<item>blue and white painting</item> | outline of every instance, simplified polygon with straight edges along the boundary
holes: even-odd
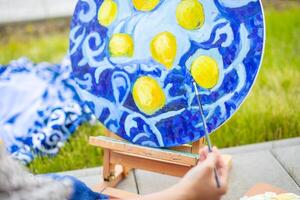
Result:
[[[205,135],[193,84],[195,82],[201,95],[201,101],[209,133],[211,133],[227,121],[237,110],[248,94],[257,76],[261,62],[264,47],[265,33],[263,10],[260,0],[106,0],[79,0],[75,10],[71,25],[69,54],[72,62],[73,76],[77,83],[77,89],[81,96],[99,120],[111,131],[132,143],[154,147],[167,147],[176,146],[195,141]]]

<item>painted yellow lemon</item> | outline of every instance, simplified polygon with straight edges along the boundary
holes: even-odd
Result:
[[[132,0],[134,6],[137,10],[142,11],[150,11],[152,10],[158,5],[159,1],[160,0]]]
[[[112,57],[130,57],[133,55],[134,51],[134,43],[132,38],[129,34],[119,33],[117,34],[113,34],[110,40],[109,45],[109,51]]]
[[[153,114],[164,106],[166,102],[166,98],[164,93],[158,82],[154,79],[150,77],[146,76],[145,76],[138,78],[133,87],[133,98],[135,102],[135,103],[139,109],[141,111],[148,115],[152,115]]]
[[[217,84],[219,77],[219,70],[218,63],[212,58],[208,56],[200,56],[194,60],[191,66],[191,72],[192,76],[198,85],[199,85],[204,88],[209,89],[213,87]]]
[[[116,19],[118,10],[118,6],[117,3],[112,0],[104,0],[100,7],[98,11],[98,20],[101,25],[107,27]]]
[[[171,33],[169,32],[164,32],[157,34],[152,40],[150,46],[151,53],[154,60],[163,65],[168,69],[171,69],[174,63],[176,57],[177,47],[176,37]]]
[[[176,18],[179,25],[184,28],[188,30],[194,30],[200,28],[203,24],[205,20],[205,16],[203,7],[201,3],[197,0],[182,0],[178,5],[176,11]]]

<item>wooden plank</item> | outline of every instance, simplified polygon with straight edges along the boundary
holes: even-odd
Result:
[[[205,137],[203,137],[199,139],[200,144],[201,144],[200,148],[203,148],[206,144],[206,142]]]
[[[140,157],[133,155],[124,154],[120,152],[112,152],[111,155],[111,162],[115,164],[119,164],[124,166],[126,167],[140,169],[151,171],[163,174],[167,174],[173,176],[182,177],[189,170],[194,166],[182,165],[178,164],[178,163],[162,161],[157,159],[150,159],[146,157]],[[232,156],[230,155],[222,155],[223,158],[225,163],[229,168],[229,170],[232,166]]]
[[[149,157],[156,159],[159,159],[167,161],[176,162],[180,164],[192,165],[196,164],[199,157],[199,155],[184,152],[180,152],[172,150],[164,149],[159,149],[141,146],[118,140],[109,137],[103,136],[99,136],[97,137],[90,137],[89,142],[92,145],[117,151],[125,152],[129,154],[134,154]]]
[[[128,167],[124,166],[123,167],[123,173],[126,178],[128,176],[130,172],[133,168]]]
[[[115,187],[125,178],[123,174],[124,173],[121,173],[116,175],[115,174],[114,178],[108,181],[104,181],[103,184],[107,187]]]
[[[113,176],[111,180],[109,180],[109,185],[110,187],[114,187],[118,185],[120,181],[122,181],[125,177],[123,171],[124,173],[123,168],[123,166],[114,164],[114,168],[113,172],[115,173],[112,174]],[[112,157],[112,153],[111,151],[111,155]],[[110,159],[110,163],[112,163],[111,161]]]
[[[192,149],[191,153],[195,154],[199,154],[199,150],[203,145],[204,140],[202,139],[199,140],[192,143],[192,147],[191,151]]]
[[[192,143],[192,148],[191,153],[195,154],[199,154],[199,151],[201,147],[202,149],[205,145],[205,138],[203,137],[198,140]]]
[[[91,189],[96,192],[102,192],[105,188],[110,187],[116,187],[125,177],[123,173],[122,166],[118,165],[116,165],[114,172],[114,176],[110,176],[110,180],[105,180],[99,184],[98,184]]]
[[[190,153],[192,153],[192,145],[188,144],[185,144],[181,146],[172,147],[169,149],[176,151],[180,151]]]
[[[190,170],[192,166],[183,165],[179,165],[178,163],[167,162],[163,162],[159,160],[154,160],[152,159],[133,156],[117,153],[119,152],[112,152],[111,155],[111,162],[117,164],[122,164],[122,165],[127,167],[141,169],[155,172],[163,174],[166,174],[174,176],[181,177],[189,170]]]

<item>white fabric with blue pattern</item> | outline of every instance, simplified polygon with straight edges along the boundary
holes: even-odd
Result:
[[[16,158],[26,164],[30,163],[36,155],[55,155],[63,144],[81,123],[90,120],[92,116],[86,106],[81,103],[73,87],[74,81],[70,78],[71,71],[69,58],[65,58],[60,66],[46,63],[34,64],[26,58],[20,58],[19,60],[13,61],[7,66],[0,66],[0,137],[4,142],[8,151]]]

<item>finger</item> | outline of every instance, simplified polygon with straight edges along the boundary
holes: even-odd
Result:
[[[212,152],[216,153],[219,158],[221,156],[221,154],[218,148],[214,146],[212,149]]]
[[[222,155],[218,155],[218,157],[217,166],[216,166],[219,170],[219,168],[223,168],[227,166],[226,165],[224,158],[223,159]]]
[[[207,155],[208,151],[208,146],[205,146],[199,149],[199,154],[204,153],[206,153]]]
[[[219,177],[221,188],[217,191],[219,192],[223,195],[224,194],[227,192],[228,184],[228,178],[229,170],[224,160],[217,147],[213,147],[212,149],[212,153],[209,154],[207,160],[211,159],[210,161],[210,163],[211,161],[210,166],[212,166],[217,169],[217,172]],[[211,164],[215,164],[213,165],[211,165]]]
[[[208,150],[207,146],[204,147],[199,150],[199,154],[200,158],[199,156],[199,162],[201,162],[205,160],[206,160],[208,152]]]
[[[215,168],[218,160],[218,157],[216,153],[212,152],[213,153],[209,153],[208,152],[207,157],[205,161],[206,165],[212,169]]]
[[[218,173],[220,178],[220,180],[223,185],[227,185],[228,183],[229,173],[229,169],[227,165],[222,166],[224,167],[218,169]]]
[[[220,168],[224,166],[225,164],[225,162],[218,148],[214,146],[212,150],[215,154],[216,152],[217,158],[216,168]]]
[[[223,195],[227,192],[228,185],[229,173],[229,169],[224,160],[221,154],[216,153],[217,158],[216,163],[216,167],[220,182],[221,188],[220,187],[218,191]]]

